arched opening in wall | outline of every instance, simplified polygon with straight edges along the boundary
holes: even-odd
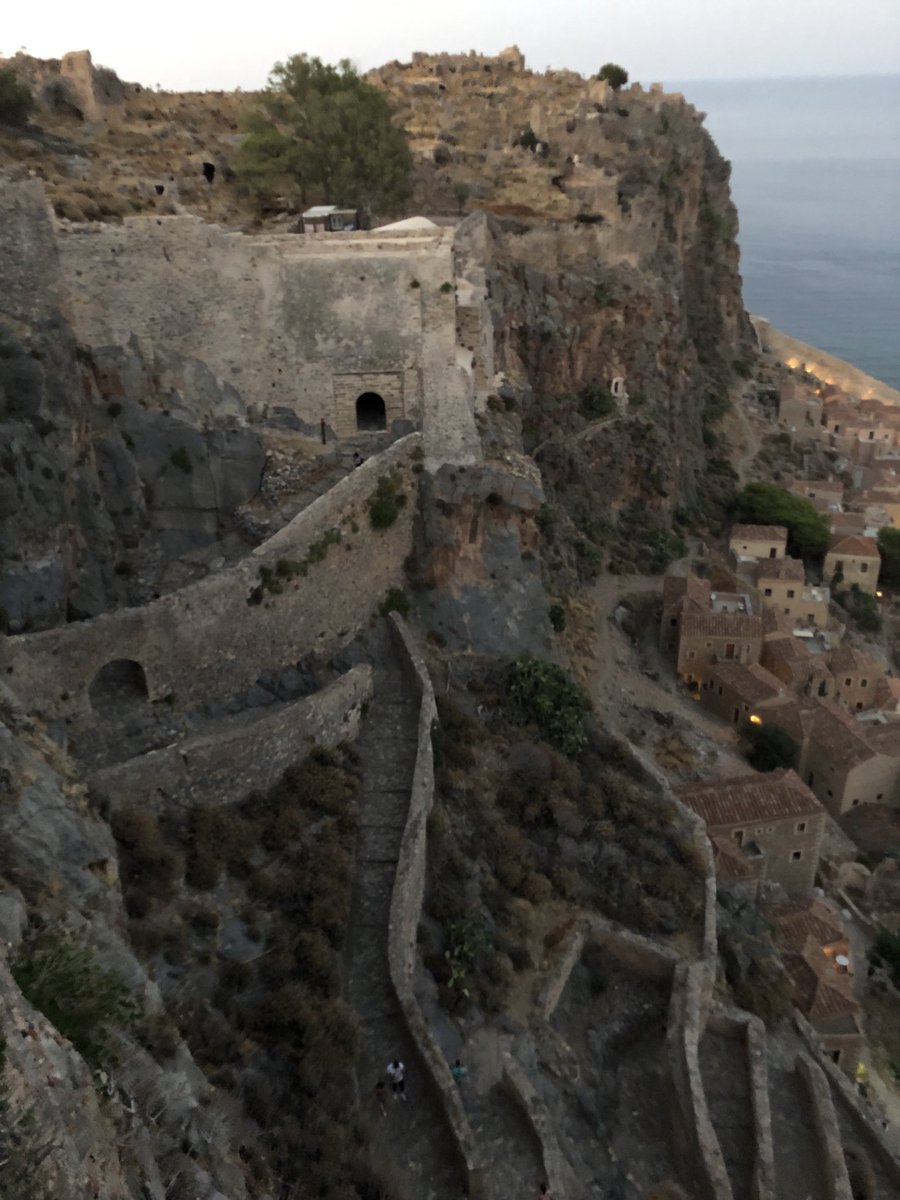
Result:
[[[133,660],[119,659],[108,662],[96,674],[89,688],[90,703],[95,711],[108,711],[148,699],[148,690],[144,671],[140,664]]]
[[[366,392],[359,396],[356,402],[356,421],[358,430],[364,432],[384,431],[386,427],[386,411],[384,399],[376,392]]]

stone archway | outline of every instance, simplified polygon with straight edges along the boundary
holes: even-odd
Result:
[[[97,673],[89,686],[89,697],[92,708],[96,711],[108,711],[148,699],[148,691],[145,673],[139,662],[127,659],[116,659],[106,663]]]
[[[357,430],[363,432],[371,432],[384,431],[386,427],[386,409],[385,402],[382,396],[376,392],[369,391],[361,394],[356,401],[356,420]]]

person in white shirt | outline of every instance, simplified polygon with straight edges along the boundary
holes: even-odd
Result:
[[[398,1097],[406,1101],[407,1098],[405,1092],[405,1065],[398,1059],[394,1059],[387,1065],[386,1072],[391,1085],[391,1088],[395,1101]]]

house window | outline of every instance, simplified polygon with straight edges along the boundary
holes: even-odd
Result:
[[[767,597],[771,597],[772,593],[772,588],[765,588],[764,591],[764,595]]]
[[[732,832],[732,836],[736,843],[739,847],[743,845],[744,835],[744,830],[735,830]]]
[[[721,696],[723,695],[723,686],[719,684],[717,691],[718,691],[718,695]]]
[[[807,615],[807,619],[809,623],[814,623],[814,614],[812,613],[808,613]]]
[[[785,607],[783,611],[785,615],[790,615],[790,609],[789,607]]]
[[[868,569],[868,563],[863,562],[859,564],[859,568],[861,573],[867,573]]]
[[[735,643],[727,643],[725,647],[725,659],[733,659],[735,656]]]
[[[833,793],[831,789],[827,789],[827,794],[829,798],[833,798]]]
[[[852,685],[852,679],[848,677],[848,678],[845,679],[845,685],[848,686],[848,687]]]
[[[874,431],[870,431],[868,435],[868,440],[873,440],[874,438]]]
[[[866,688],[867,686],[867,680],[864,679],[860,681],[860,687],[862,688]]]
[[[787,592],[787,598],[792,600],[795,596],[795,590],[790,588]]]
[[[837,435],[840,431],[840,426],[839,424],[835,424],[833,432]]]
[[[881,800],[883,797],[883,793],[878,793],[876,797],[877,800]]]
[[[807,785],[812,787],[814,780],[814,776],[813,772],[809,772],[807,779]]]
[[[858,701],[855,706],[855,710],[858,711],[862,710],[864,704],[860,701]]]
[[[795,833],[805,833],[807,826],[807,822],[799,822],[796,826]]]
[[[675,627],[676,627],[678,622],[678,618],[677,617],[674,617],[670,618],[670,626]]]
[[[694,651],[690,651],[688,655],[688,658],[692,660],[695,658],[695,653]]]
[[[841,1057],[841,1053],[842,1053],[840,1049],[830,1050],[830,1056],[832,1060],[835,1064],[840,1064]]]
[[[802,850],[795,850],[791,852],[791,861],[800,861],[802,857]]]
[[[706,644],[706,648],[709,649],[712,647],[712,643],[709,641],[707,641]]]
[[[860,801],[858,798],[857,798],[852,801],[851,806],[854,807],[859,805]]]

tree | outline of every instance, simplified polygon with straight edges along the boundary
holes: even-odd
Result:
[[[780,525],[786,526],[789,532],[789,546],[805,559],[822,557],[827,549],[830,535],[827,522],[809,501],[768,483],[756,482],[747,485],[736,498],[736,516],[738,521],[754,524]]]
[[[392,212],[409,197],[412,159],[403,131],[393,124],[391,110],[384,94],[360,78],[347,59],[334,66],[302,54],[274,66],[267,87],[246,117],[247,132],[239,149],[238,172],[252,189],[263,195],[283,194],[304,204],[317,200],[370,212]]]
[[[34,105],[33,96],[28,87],[19,82],[11,67],[0,68],[0,123],[16,126],[24,125]]]
[[[757,770],[765,772],[781,768],[795,768],[798,760],[799,747],[795,739],[782,729],[774,725],[748,723],[744,729],[744,735],[749,743],[748,762]]]
[[[628,82],[628,72],[616,63],[609,62],[602,66],[598,74],[598,79],[608,82],[613,91],[617,91]]]
[[[900,588],[900,529],[885,527],[879,530],[877,537],[878,546],[882,561],[880,577],[880,581],[886,588]]]

